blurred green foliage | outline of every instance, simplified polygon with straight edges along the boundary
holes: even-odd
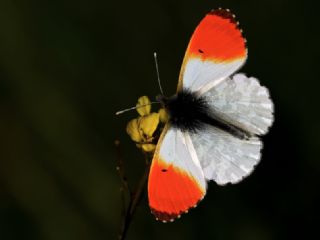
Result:
[[[267,239],[289,239],[296,238],[309,239],[313,234],[319,200],[319,175],[320,171],[319,148],[319,79],[318,74],[320,31],[316,1],[309,0],[217,1],[185,1],[103,1],[99,0],[85,1],[65,0],[47,1],[0,0],[0,7],[0,192],[0,240],[22,239],[71,240],[115,239],[119,227],[121,204],[119,190],[120,183],[115,168],[114,139],[122,141],[129,181],[133,184],[143,171],[143,158],[125,132],[126,122],[137,113],[130,113],[118,117],[114,116],[115,111],[134,105],[139,95],[155,96],[158,92],[152,52],[158,51],[161,77],[165,92],[169,95],[175,91],[181,62],[189,39],[195,27],[203,16],[212,8],[221,7],[230,8],[237,15],[248,41],[249,59],[243,71],[258,78],[269,88],[275,104],[276,117],[274,126],[266,137],[262,161],[252,176],[235,186],[218,187],[215,183],[210,183],[207,196],[198,207],[172,224],[157,223],[149,212],[146,198],[138,210],[129,232],[128,239]]]

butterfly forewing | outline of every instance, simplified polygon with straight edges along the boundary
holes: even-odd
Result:
[[[208,88],[212,87],[220,81],[234,73],[237,70],[244,64],[247,57],[247,51],[244,37],[243,37],[233,14],[227,10],[221,9],[214,10],[207,14],[197,27],[194,32],[189,43],[182,66],[179,79],[178,90],[182,88],[187,88],[193,91],[199,91],[203,88]]]
[[[185,135],[179,129],[169,128],[164,130],[163,137],[157,148],[153,158],[149,176],[148,189],[149,204],[152,212],[158,220],[165,221],[171,221],[178,217],[192,207],[193,207],[204,197],[206,190],[206,184],[200,163],[195,154],[191,153],[196,151],[190,145],[191,141],[185,138]]]

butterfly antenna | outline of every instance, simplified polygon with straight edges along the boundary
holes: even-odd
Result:
[[[115,115],[119,115],[128,111],[129,111],[142,107],[150,105],[157,103],[160,103],[158,102],[152,102],[147,104],[146,104],[133,107],[122,110],[119,111],[115,113]]]
[[[158,64],[157,58],[157,54],[158,53],[154,52],[154,57],[156,69],[157,74],[157,78],[161,94],[164,96],[164,95],[161,84],[160,79]]]

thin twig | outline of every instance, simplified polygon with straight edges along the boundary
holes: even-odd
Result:
[[[120,178],[122,184],[125,189],[126,190],[130,191],[127,179],[125,172],[124,164],[123,162],[123,158],[120,145],[120,141],[118,140],[116,140],[115,143],[117,155],[117,168],[116,168],[119,174]]]
[[[118,164],[117,168],[122,184],[124,187],[121,192],[122,198],[125,199],[125,195],[124,190],[128,191],[130,199],[127,208],[124,200],[122,212],[122,222],[120,227],[120,231],[118,237],[119,240],[124,240],[126,236],[133,217],[138,206],[144,194],[147,181],[149,173],[150,163],[150,156],[145,152],[145,161],[146,163],[144,172],[140,179],[138,184],[134,192],[131,192],[127,181],[123,167],[123,161],[122,156],[120,150],[120,142],[116,141],[117,152],[118,158]]]
[[[121,213],[122,218],[124,218],[126,213],[126,195],[130,195],[131,194],[131,190],[130,190],[125,172],[125,170],[123,162],[123,158],[120,145],[120,141],[116,139],[115,143],[117,159],[116,158],[117,164],[116,169],[119,175],[121,182],[120,192],[122,204],[122,208]]]

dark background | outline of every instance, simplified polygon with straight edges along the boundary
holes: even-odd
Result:
[[[125,132],[126,122],[137,115],[135,111],[116,117],[114,111],[135,105],[138,96],[147,95],[153,98],[159,91],[156,81],[153,52],[158,51],[162,84],[168,96],[175,92],[180,67],[186,46],[195,27],[210,9],[219,7],[230,8],[237,16],[248,40],[249,58],[242,71],[260,79],[261,83],[269,88],[275,104],[275,123],[268,135],[264,137],[265,144],[262,161],[251,176],[235,186],[218,187],[214,182],[210,183],[207,195],[198,207],[174,223],[166,224],[156,222],[150,212],[145,198],[139,208],[129,231],[128,239],[241,239],[248,240],[291,239],[295,237],[308,240],[316,230],[315,225],[320,180],[319,135],[319,79],[318,75],[320,34],[318,9],[314,1],[270,0],[180,1],[109,1],[105,0],[85,1],[73,0],[37,1],[0,0],[0,229],[0,240],[18,239],[73,240],[115,239],[119,227],[121,206],[119,190],[120,182],[116,172],[114,140],[120,138],[130,183],[134,183],[144,170],[143,158]]]

